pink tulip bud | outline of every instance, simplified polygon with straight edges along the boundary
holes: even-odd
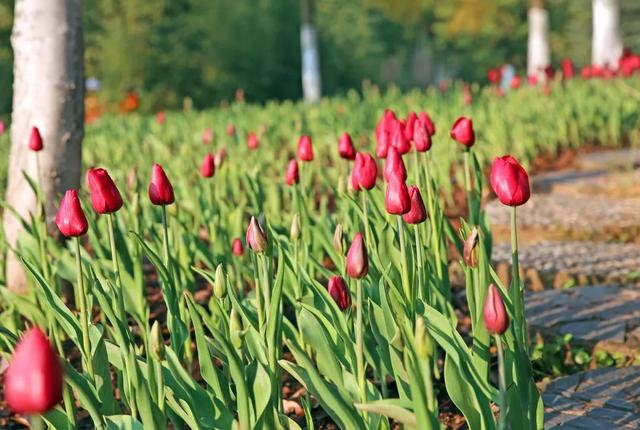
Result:
[[[298,158],[303,161],[309,162],[313,160],[314,156],[311,137],[307,135],[303,135],[299,139],[297,151]]]
[[[294,185],[299,183],[299,171],[298,164],[295,158],[291,158],[287,166],[285,173],[285,183],[290,186]]]
[[[520,206],[527,202],[530,197],[529,177],[523,167],[518,163],[516,159],[509,155],[504,156],[496,158],[492,165],[490,176],[490,185],[500,201],[505,205],[512,206]]]
[[[419,116],[418,114],[418,119],[425,125],[430,136],[434,136],[436,133],[436,128],[434,123],[430,117],[426,112],[420,112]]]
[[[200,168],[200,172],[202,177],[206,178],[210,178],[214,176],[215,172],[215,157],[211,153],[207,153],[204,157]]]
[[[166,119],[166,115],[164,111],[159,111],[156,115],[156,121],[159,125],[163,125],[165,123]]]
[[[244,255],[244,248],[242,242],[240,238],[234,238],[232,242],[232,252],[234,256],[240,257]]]
[[[414,128],[415,124],[418,119],[418,117],[415,112],[410,112],[410,113],[407,118],[404,130],[405,139],[409,141],[412,141],[414,136]]]
[[[572,79],[575,75],[575,68],[573,63],[571,59],[567,58],[563,60],[562,59],[561,66],[563,78],[565,80]]]
[[[463,249],[463,259],[467,266],[474,268],[477,266],[477,259],[475,250],[478,244],[478,235],[479,233],[477,227],[473,227],[466,239],[465,238]]]
[[[368,257],[362,234],[359,231],[355,236],[348,251],[346,261],[346,270],[349,277],[357,279],[360,279],[367,275],[368,271]]]
[[[202,140],[204,144],[211,144],[213,140],[213,132],[211,128],[209,126],[207,129],[206,127],[202,134]]]
[[[236,128],[234,124],[232,123],[228,123],[226,130],[227,135],[231,137],[235,137],[236,133]]]
[[[267,247],[267,241],[265,233],[253,215],[246,233],[246,242],[248,247],[252,250],[257,253],[261,253],[265,251]]]
[[[386,158],[388,150],[390,146],[390,140],[389,133],[382,131],[377,139],[377,143],[375,153],[378,158]]]
[[[72,189],[67,190],[61,201],[55,221],[62,234],[66,237],[76,237],[84,235],[88,230],[88,222],[82,209],[78,195],[76,190]]]
[[[356,151],[353,145],[352,139],[348,133],[344,132],[341,136],[339,140],[338,147],[340,157],[345,159],[354,160],[356,156]]]
[[[536,75],[532,74],[527,77],[528,83],[531,86],[536,86],[538,83],[538,79]]]
[[[226,157],[227,152],[225,147],[220,147],[218,151],[215,154],[215,167],[217,168],[221,167]]]
[[[401,176],[403,180],[406,180],[407,174],[406,169],[402,157],[398,151],[395,147],[389,148],[385,162],[383,174],[384,178],[388,181],[391,175],[397,174]]]
[[[511,80],[510,85],[511,88],[515,90],[519,89],[521,85],[521,78],[519,75],[515,75]]]
[[[102,214],[115,212],[123,206],[123,201],[120,193],[117,187],[105,169],[99,168],[88,169],[86,176],[90,192],[92,206],[97,213]]]
[[[35,327],[27,331],[17,345],[5,374],[4,387],[5,400],[12,411],[21,414],[41,414],[45,413],[54,407],[62,400],[63,380],[63,370],[59,357],[43,332],[39,328]]]
[[[0,120],[0,136],[4,133],[6,129],[6,125],[5,125],[4,121]]]
[[[403,178],[398,174],[392,174],[388,180],[385,197],[385,203],[388,214],[402,215],[408,212],[411,208],[411,199],[408,190]]]
[[[585,65],[581,70],[581,77],[586,80],[590,79],[592,75],[592,71],[590,65]]]
[[[371,190],[375,185],[377,177],[377,165],[375,160],[369,153],[363,152],[357,152],[354,165],[352,172],[351,179],[352,186],[356,191],[360,191],[361,187],[367,190]]]
[[[473,127],[472,119],[467,117],[460,117],[454,123],[450,132],[450,136],[459,143],[467,147],[468,148],[472,147],[475,142],[475,135]]]
[[[418,224],[423,222],[427,219],[427,214],[421,194],[417,186],[410,186],[409,189],[409,194],[411,201],[411,206],[409,212],[405,213],[403,216],[404,221],[409,224]]]
[[[404,154],[410,152],[411,146],[410,142],[405,136],[405,124],[401,121],[396,121],[393,131],[391,135],[391,145],[397,149],[400,154]]]
[[[431,135],[429,132],[429,129],[427,125],[422,119],[418,119],[414,126],[414,135],[413,140],[416,151],[421,152],[425,152],[429,150],[432,144]]]
[[[154,163],[152,169],[152,174],[148,192],[151,203],[155,205],[169,205],[175,202],[175,198],[173,188],[161,165]]]
[[[40,152],[43,148],[43,140],[41,136],[40,132],[38,128],[34,126],[33,128],[32,126],[29,142],[29,149],[35,152]]]
[[[257,136],[254,132],[250,132],[247,137],[247,145],[249,149],[257,149],[259,145],[259,140]]]
[[[351,299],[350,294],[346,286],[345,282],[343,278],[339,276],[334,276],[329,279],[327,287],[328,292],[341,310],[347,310],[351,305]]]
[[[488,288],[483,311],[483,315],[485,326],[490,334],[502,335],[507,329],[509,325],[509,320],[502,297],[496,286],[494,284],[490,284]]]

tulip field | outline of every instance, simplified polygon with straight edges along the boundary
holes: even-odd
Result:
[[[532,192],[529,179],[537,158],[586,145],[608,147],[640,145],[638,106],[640,82],[634,78],[588,79],[578,78],[499,93],[492,87],[452,85],[448,88],[406,92],[368,87],[312,105],[274,101],[262,106],[239,102],[209,110],[106,117],[87,127],[83,147],[84,172],[80,187],[61,196],[48,229],[41,211],[23,222],[25,232],[15,250],[28,276],[29,292],[21,295],[0,287],[0,353],[7,368],[0,376],[1,396],[15,423],[37,428],[160,429],[441,429],[450,425],[444,418],[454,416],[469,429],[543,429],[544,408],[530,360],[532,345],[524,314],[524,287],[518,271],[518,206],[526,205]],[[491,263],[493,241],[484,203],[495,198],[511,210],[512,284],[504,285]],[[465,286],[454,289],[449,270],[452,261],[462,266]],[[35,127],[30,144],[35,158],[45,145]],[[32,184],[40,205],[44,205],[37,183]],[[9,138],[0,136],[3,152]]]

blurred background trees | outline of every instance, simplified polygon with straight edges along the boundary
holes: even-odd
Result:
[[[144,111],[182,107],[185,97],[191,97],[194,107],[203,107],[234,98],[235,89],[243,88],[248,101],[301,97],[300,22],[300,0],[98,0],[85,3],[86,77],[96,77],[102,85],[98,95],[102,102],[116,106],[130,88],[140,94],[140,109]],[[318,34],[323,94],[333,94],[359,87],[364,79],[383,86],[392,83],[404,88],[435,83],[442,79],[485,80],[488,68],[510,63],[523,74],[527,59],[527,15],[529,0],[313,0],[314,22]],[[592,0],[546,0],[544,4],[549,13],[551,61],[555,67],[565,57],[573,58],[578,66],[591,62]],[[0,117],[7,117],[11,98],[11,55],[9,41],[14,0],[0,0]],[[640,1],[620,0],[624,45],[640,51]]]

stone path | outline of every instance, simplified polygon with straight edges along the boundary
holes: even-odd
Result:
[[[638,401],[640,394],[640,367],[598,369],[584,372],[561,378],[547,384],[544,391],[543,396],[545,407],[545,429],[558,428],[592,430],[636,429],[640,428],[640,409]]]

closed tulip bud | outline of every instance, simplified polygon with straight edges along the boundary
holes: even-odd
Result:
[[[165,346],[162,334],[160,325],[156,319],[153,324],[151,328],[149,341],[150,343],[150,352],[152,356],[155,360],[160,361],[164,360],[165,356]]]
[[[5,125],[4,121],[0,120],[0,137],[6,130],[6,123]]]
[[[300,216],[297,212],[293,218],[290,229],[290,236],[291,238],[294,242],[298,240],[301,234],[301,223]]]
[[[538,83],[538,77],[534,74],[527,76],[528,84],[531,86],[536,86]]]
[[[226,281],[223,270],[222,264],[219,264],[216,269],[213,290],[215,296],[220,299],[222,299],[227,295]]]
[[[378,158],[386,158],[388,150],[390,146],[390,138],[389,133],[385,132],[381,132],[377,139],[377,143],[375,153]]]
[[[217,168],[221,167],[226,157],[226,148],[222,147],[216,152],[215,157],[215,167]]]
[[[394,147],[389,148],[385,162],[383,173],[384,178],[388,181],[392,175],[397,175],[401,176],[404,181],[407,177],[407,172],[403,161],[399,151]]]
[[[369,153],[359,152],[356,155],[355,161],[351,177],[351,184],[355,191],[359,191],[363,188],[370,191],[375,185],[377,177],[377,165],[375,160]]]
[[[347,254],[346,263],[346,270],[349,277],[357,279],[363,278],[368,272],[368,257],[362,234],[359,231],[354,237]]]
[[[311,137],[307,135],[302,135],[299,140],[297,151],[298,158],[303,161],[309,162],[313,160],[314,156]]]
[[[102,214],[115,212],[123,206],[123,201],[120,192],[106,170],[99,168],[89,169],[86,176],[90,193],[92,206],[97,213]]]
[[[257,253],[262,253],[266,250],[267,246],[267,241],[265,233],[253,215],[246,233],[246,243],[250,249]]]
[[[433,340],[427,330],[424,321],[423,317],[418,317],[415,324],[415,346],[418,357],[423,360],[429,359],[433,355],[434,351],[434,347]]]
[[[391,145],[397,149],[400,154],[404,154],[409,152],[411,148],[410,141],[405,137],[404,130],[405,127],[402,121],[397,121],[394,127],[393,131],[391,135]]]
[[[339,276],[334,276],[329,279],[327,287],[328,292],[341,310],[347,310],[351,305],[351,299],[350,294],[346,286],[345,282],[343,278]]]
[[[235,137],[236,133],[236,128],[234,124],[232,123],[228,123],[226,130],[227,135],[231,137]]]
[[[430,136],[434,136],[436,133],[436,128],[434,123],[430,117],[426,112],[420,112],[419,116],[418,114],[418,119],[425,125]]]
[[[402,177],[396,174],[392,174],[389,178],[387,185],[385,196],[385,203],[388,214],[402,215],[408,212],[411,208],[411,199],[409,195],[408,189]]]
[[[354,160],[356,156],[356,151],[353,145],[353,143],[349,133],[345,132],[341,136],[339,140],[338,147],[340,157],[345,159]]]
[[[478,242],[478,235],[479,233],[477,228],[473,227],[466,239],[464,243],[463,250],[463,259],[468,267],[475,268],[477,265],[477,255],[476,249]]]
[[[511,88],[515,90],[519,89],[521,85],[521,78],[519,75],[515,75],[511,80],[510,85]]]
[[[592,71],[590,66],[588,64],[581,69],[581,77],[586,80],[591,78],[592,74]]]
[[[8,407],[17,414],[41,414],[45,413],[54,407],[62,400],[63,380],[63,369],[58,356],[46,336],[37,326],[27,331],[17,345],[4,376],[4,394]]]
[[[166,119],[166,115],[164,111],[159,111],[156,115],[156,121],[159,125],[163,125],[165,123]]]
[[[211,153],[207,153],[204,157],[200,168],[200,172],[202,177],[206,178],[210,178],[214,176],[215,172],[215,158]]]
[[[491,334],[502,335],[507,329],[509,325],[509,320],[502,297],[496,286],[494,284],[490,284],[488,288],[483,311],[483,317],[486,329]]]
[[[82,209],[78,195],[76,190],[72,189],[71,190],[67,190],[61,201],[55,221],[62,234],[66,237],[76,237],[84,235],[88,229],[88,222]]]
[[[211,128],[205,128],[205,129],[202,134],[202,140],[204,144],[208,144],[212,143],[213,139],[213,132]]]
[[[468,148],[472,147],[475,142],[475,135],[473,127],[472,119],[467,117],[461,117],[456,120],[451,129],[450,135],[454,140]]]
[[[403,216],[404,221],[409,224],[418,224],[423,222],[427,219],[427,214],[421,194],[417,186],[412,186],[408,188],[411,204],[410,210],[406,213]]]
[[[405,139],[409,141],[412,141],[414,136],[414,130],[415,124],[418,119],[418,117],[415,112],[410,112],[406,120],[406,125],[405,123],[404,131]]]
[[[414,126],[414,135],[413,140],[416,151],[421,152],[425,152],[430,149],[432,144],[431,135],[426,124],[422,119],[418,119]]]
[[[35,152],[40,152],[43,148],[43,140],[41,136],[40,132],[38,128],[34,126],[33,128],[32,126],[29,142],[29,149]]]
[[[259,140],[257,136],[254,132],[250,132],[247,137],[247,145],[249,149],[257,149],[259,145]]]
[[[240,257],[244,255],[244,248],[242,242],[240,238],[234,238],[232,242],[232,252],[234,256]]]
[[[518,163],[516,159],[509,155],[504,156],[496,158],[492,165],[490,176],[490,185],[502,204],[510,206],[518,206],[522,205],[528,201],[530,197],[529,177],[523,167]]]
[[[294,185],[299,183],[299,171],[298,164],[296,159],[292,158],[287,165],[285,172],[285,183],[290,186]]]
[[[344,251],[344,247],[343,228],[342,224],[338,223],[334,231],[333,242],[333,246],[336,251],[337,252],[341,255],[343,255]]]
[[[148,192],[151,203],[155,205],[171,205],[175,200],[173,188],[161,165],[154,163],[152,169],[152,174]]]
[[[243,327],[242,322],[235,308],[232,308],[229,319],[229,326],[231,342],[233,346],[237,349],[241,349],[243,344],[244,336],[244,331]]]
[[[132,167],[129,171],[127,178],[127,190],[130,192],[136,192],[138,189],[138,183],[139,185],[136,166],[132,166]]]

